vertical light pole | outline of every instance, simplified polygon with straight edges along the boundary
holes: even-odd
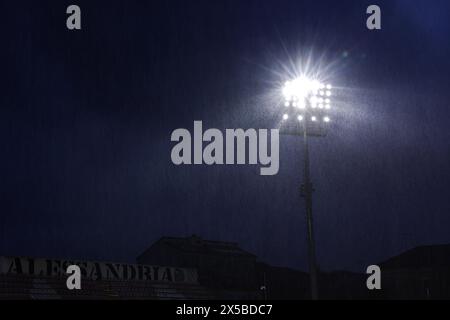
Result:
[[[325,132],[322,125],[330,122],[330,118],[326,114],[330,109],[331,85],[326,86],[317,81],[311,80],[305,77],[301,77],[292,81],[287,82],[284,88],[283,93],[286,99],[285,104],[286,111],[283,116],[284,123],[282,133],[301,136],[303,137],[304,154],[304,160],[303,183],[301,187],[301,195],[305,200],[306,225],[307,229],[308,251],[311,295],[312,300],[319,299],[318,280],[318,269],[316,260],[315,243],[313,227],[312,206],[312,195],[314,191],[310,175],[309,140],[310,135],[318,137],[325,136]],[[299,121],[287,122],[292,116]]]
[[[305,200],[305,205],[306,221],[308,241],[308,246],[309,266],[310,276],[311,296],[312,300],[318,300],[317,266],[315,248],[315,243],[313,227],[312,208],[312,201],[313,185],[310,179],[310,168],[309,149],[308,136],[306,126],[307,125],[303,125],[304,162],[304,182],[301,188],[301,195]]]

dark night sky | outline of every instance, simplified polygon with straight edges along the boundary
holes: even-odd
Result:
[[[341,100],[328,138],[312,142],[312,174],[315,185],[314,212],[319,263],[323,269],[351,269],[357,271],[416,245],[450,243],[450,150],[449,145],[450,3],[445,0],[413,0],[381,1],[383,30],[372,33],[365,28],[367,1],[296,0],[84,1],[1,1],[0,145],[1,149],[0,255],[59,257],[104,260],[131,261],[160,236],[187,236],[195,233],[207,239],[236,242],[269,263],[305,269],[307,253],[303,203],[297,192],[301,179],[302,148],[296,137],[281,138],[280,173],[273,177],[262,177],[255,166],[175,167],[170,160],[172,130],[193,127],[193,120],[201,120],[207,128],[273,128],[277,126],[275,94],[292,64],[310,54],[331,64],[329,79],[339,88]],[[66,7],[74,2],[82,8],[82,31],[72,32],[65,29]]]

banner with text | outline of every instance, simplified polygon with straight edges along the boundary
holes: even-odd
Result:
[[[0,257],[0,274],[25,275],[47,277],[67,277],[66,271],[68,266],[75,265],[79,266],[83,277],[92,280],[108,280],[131,281],[152,281],[182,283],[198,283],[198,277],[196,269],[141,265],[101,262],[74,261],[68,260],[42,259],[11,257]]]

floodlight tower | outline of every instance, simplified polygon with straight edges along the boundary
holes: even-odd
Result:
[[[306,77],[301,77],[291,81],[286,82],[283,90],[283,94],[285,98],[283,119],[283,123],[281,132],[286,134],[303,136],[304,156],[303,181],[300,194],[305,200],[305,205],[308,245],[311,297],[314,301],[318,299],[318,285],[317,276],[318,270],[316,259],[315,244],[313,227],[312,204],[312,197],[314,190],[310,175],[309,137],[322,137],[326,135],[326,126],[331,120],[328,114],[331,108],[332,86],[323,84],[318,81],[309,79]]]

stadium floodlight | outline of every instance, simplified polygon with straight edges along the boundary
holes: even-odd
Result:
[[[320,132],[332,121],[328,113],[332,108],[332,94],[333,86],[330,84],[324,84],[319,81],[302,76],[296,79],[286,82],[282,91],[285,101],[285,106],[283,114],[283,126],[287,127],[294,130],[280,130],[284,133],[303,136],[305,154],[304,155],[304,181],[301,187],[302,197],[305,198],[305,206],[307,226],[308,246],[310,276],[311,286],[311,296],[313,300],[318,299],[317,267],[313,229],[312,206],[312,196],[314,189],[310,177],[310,165],[308,136],[325,136]]]
[[[290,119],[297,119],[301,116],[303,121],[308,119],[310,120],[303,123],[311,122],[316,123],[319,118],[325,120],[322,122],[329,123],[329,115],[325,113],[331,110],[331,99],[333,86],[330,84],[324,84],[317,80],[314,80],[304,76],[302,76],[286,82],[283,89],[283,95],[285,99],[284,105],[287,111],[283,115],[283,119],[285,122]]]
[[[283,90],[283,93],[287,101],[298,101],[306,98],[312,94],[316,95],[321,85],[319,81],[311,80],[306,77],[299,77],[299,78],[286,82],[285,86]]]

